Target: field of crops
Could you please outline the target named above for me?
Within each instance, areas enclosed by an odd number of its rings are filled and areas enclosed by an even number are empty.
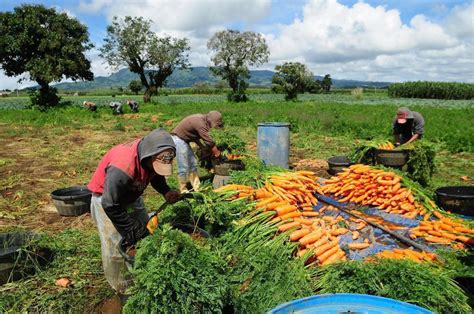
[[[154,97],[152,104],[142,105],[138,114],[131,114],[126,107],[124,116],[113,116],[106,106],[112,100],[125,101],[129,96],[105,97],[65,97],[72,105],[41,112],[27,109],[17,110],[29,103],[27,98],[0,98],[0,145],[5,148],[0,152],[0,230],[25,229],[45,234],[40,242],[55,251],[55,258],[49,266],[37,266],[36,275],[0,287],[0,312],[11,310],[42,312],[92,311],[113,294],[102,274],[99,239],[89,214],[78,217],[60,217],[54,209],[49,194],[54,189],[88,182],[100,158],[111,146],[144,135],[158,126],[170,130],[184,117],[190,114],[218,110],[223,113],[226,130],[235,134],[247,143],[247,154],[255,157],[257,123],[267,121],[291,122],[291,165],[301,169],[302,161],[321,164],[329,156],[347,154],[366,140],[389,140],[391,135],[391,123],[398,106],[406,106],[423,114],[426,124],[424,141],[434,146],[436,151],[436,170],[425,192],[429,194],[441,185],[472,185],[474,176],[474,128],[474,102],[465,100],[390,99],[386,96],[369,95],[361,99],[339,94],[302,95],[297,102],[285,102],[282,95],[264,95],[250,95],[251,101],[243,104],[232,104],[225,101],[225,95],[175,95]],[[464,251],[442,253],[443,264],[422,264],[401,260],[368,266],[364,262],[343,263],[323,268],[306,268],[302,260],[290,258],[295,254],[295,243],[287,246],[288,232],[271,241],[255,234],[273,234],[282,226],[262,223],[275,218],[272,213],[254,219],[253,228],[234,229],[233,219],[247,213],[256,205],[246,199],[258,190],[266,179],[272,180],[271,191],[281,195],[280,185],[288,181],[302,190],[300,177],[293,182],[288,174],[276,174],[250,164],[247,173],[235,178],[237,183],[252,187],[240,192],[242,199],[224,204],[223,199],[229,195],[206,193],[206,204],[197,199],[181,205],[184,213],[192,203],[193,215],[206,215],[210,232],[221,235],[234,230],[220,242],[197,245],[188,237],[169,229],[161,229],[142,244],[145,248],[136,258],[146,262],[152,255],[162,257],[162,263],[150,263],[138,269],[136,275],[147,288],[167,292],[157,304],[169,304],[178,281],[185,289],[179,303],[182,308],[199,306],[204,310],[215,310],[230,302],[239,313],[261,312],[290,299],[315,293],[350,292],[367,293],[402,299],[441,312],[443,307],[451,306],[459,312],[469,312],[466,298],[450,278],[474,273],[471,266],[463,262]],[[333,255],[325,254],[322,259],[349,259],[334,244],[338,233],[352,228],[353,221],[309,216],[304,210],[314,199],[295,202],[301,212],[296,213],[293,204],[280,210],[311,221],[314,226],[305,231],[315,240],[322,228],[335,234],[320,238],[330,243]],[[139,308],[151,300],[152,292],[135,287],[135,296],[128,305],[128,310]],[[145,193],[145,204],[151,211],[163,203],[163,199],[149,189]],[[83,100],[96,101],[100,106],[95,114],[79,106]],[[414,210],[403,214],[422,214],[422,209],[413,202],[404,201],[397,210],[413,206]],[[67,278],[74,283],[69,289],[54,284],[60,278]],[[192,299],[183,296],[202,292],[203,299],[196,305]],[[432,234],[415,229],[418,238],[431,238]],[[281,289],[268,278],[279,278],[286,289]],[[170,207],[163,219],[177,219]],[[316,175],[329,178],[323,166]],[[386,192],[376,196],[392,198],[395,192]],[[182,255],[169,255],[174,249],[183,251]],[[171,177],[168,182],[176,188],[176,177]],[[286,193],[298,199],[295,190]],[[173,265],[186,265],[190,268],[174,268]],[[359,247],[366,246],[361,236]],[[141,96],[130,96],[139,101]],[[342,278],[353,278],[351,283]]]
[[[407,98],[388,98],[385,90],[374,93],[372,91],[359,98],[355,97],[349,94],[336,93],[338,94],[307,94],[299,95],[298,100],[306,102],[331,103],[362,105],[387,105],[400,106],[429,106],[459,108],[474,108],[474,100],[451,100]],[[159,104],[170,104],[203,103],[220,103],[225,102],[227,98],[225,94],[217,95],[197,95],[183,95],[153,96],[152,101]],[[81,105],[84,100],[95,102],[99,106],[106,106],[112,101],[119,101],[124,102],[129,99],[132,99],[141,102],[142,96],[131,95],[123,96],[118,95],[114,97],[108,96],[66,96],[62,97],[62,101],[77,105]],[[29,97],[6,97],[0,99],[0,109],[22,109],[29,105]],[[284,94],[249,94],[250,101],[261,102],[279,102],[284,101]]]

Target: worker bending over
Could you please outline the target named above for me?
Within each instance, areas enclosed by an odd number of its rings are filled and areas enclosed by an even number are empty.
[[[395,140],[395,145],[398,146],[403,144],[410,143],[414,141],[422,138],[424,133],[424,120],[421,114],[414,111],[410,111],[407,107],[402,107],[398,109],[395,119],[393,123],[393,132]]]
[[[186,184],[189,180],[194,190],[198,189],[200,182],[197,170],[197,160],[190,146],[190,142],[194,142],[200,147],[202,151],[210,150],[212,155],[217,158],[221,153],[209,133],[211,128],[222,128],[223,126],[221,113],[217,111],[211,111],[206,114],[197,114],[191,115],[183,119],[174,129],[171,133],[176,146],[177,154],[178,175],[180,190],[182,193],[187,191]]]
[[[149,234],[146,226],[149,219],[141,196],[150,182],[154,189],[163,195],[168,203],[173,203],[179,200],[179,193],[170,189],[164,177],[172,174],[172,161],[175,156],[176,149],[171,135],[162,129],[156,129],[143,138],[115,146],[107,152],[100,162],[88,185],[89,190],[93,193],[91,201],[91,215],[98,229],[101,243],[102,260],[105,277],[113,289],[122,294],[128,286],[125,262],[119,251],[119,242],[124,237],[126,246],[130,246]]]

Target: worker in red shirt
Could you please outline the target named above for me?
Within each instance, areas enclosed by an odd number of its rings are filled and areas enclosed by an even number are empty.
[[[141,196],[150,182],[155,190],[162,194],[168,203],[173,203],[179,200],[180,195],[178,191],[171,190],[164,177],[172,174],[172,162],[176,154],[175,144],[170,134],[162,129],[156,129],[144,137],[127,143],[118,145],[109,150],[101,160],[88,186],[89,190],[93,193],[91,201],[91,215],[98,228],[101,244],[101,248],[104,273],[110,285],[119,293],[123,293],[128,285],[125,262],[119,251],[119,243],[121,239],[125,238],[125,245],[130,246],[149,234],[146,226],[149,218]]]

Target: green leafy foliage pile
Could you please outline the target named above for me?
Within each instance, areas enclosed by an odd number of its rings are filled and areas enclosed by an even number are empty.
[[[228,153],[239,154],[243,154],[246,150],[246,142],[232,131],[224,129],[211,129],[210,133],[220,151],[224,153],[224,155]]]
[[[228,294],[228,284],[224,276],[226,267],[224,261],[214,252],[204,245],[199,245],[188,235],[178,230],[171,229],[168,225],[153,234],[140,242],[135,260],[134,277],[134,286],[130,288],[130,295],[124,308],[124,313],[134,313],[138,310],[151,313],[202,313],[221,312]]]
[[[373,295],[396,299],[418,305],[438,313],[472,313],[471,309],[467,303],[467,298],[463,292],[449,276],[434,266],[424,263],[417,263],[407,260],[390,260],[382,259],[372,263],[357,261],[333,264],[319,269],[317,273],[318,280],[317,285],[320,293],[356,293]]]
[[[391,84],[388,89],[388,93],[390,97],[418,98],[437,99],[470,99],[474,98],[474,84],[470,83],[444,82],[416,81],[418,82],[408,82]]]
[[[167,207],[159,216],[160,223],[168,223],[172,224],[179,223],[184,223],[196,225],[204,229],[213,236],[217,236],[224,232],[230,231],[233,227],[233,222],[245,216],[251,208],[246,200],[242,199],[231,202],[227,201],[231,193],[229,194],[219,194],[209,191],[205,193],[192,192],[193,199],[185,199]]]

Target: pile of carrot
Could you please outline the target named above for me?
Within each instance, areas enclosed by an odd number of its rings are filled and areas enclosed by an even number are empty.
[[[375,206],[389,213],[400,214],[411,219],[415,218],[419,215],[424,215],[425,220],[429,219],[431,214],[425,209],[423,205],[416,201],[411,191],[401,185],[401,177],[392,172],[373,168],[369,166],[360,164],[356,164],[328,180],[326,180],[325,185],[320,189],[327,194],[333,194],[337,197],[341,197],[340,202],[350,202],[370,206]]]
[[[438,212],[433,212],[437,219],[438,220],[420,221],[420,225],[410,230],[410,236],[413,240],[420,236],[429,243],[450,245],[454,248],[459,249],[465,249],[465,244],[474,245],[474,229],[467,228],[462,223],[455,221],[451,218],[445,216]]]
[[[373,256],[377,257],[381,258],[400,259],[409,259],[419,263],[423,261],[433,262],[436,261],[436,254],[432,253],[424,252],[419,252],[409,249],[394,249],[392,250],[386,250],[378,253]],[[372,255],[365,260],[370,261],[374,260]]]
[[[256,206],[257,209],[271,210],[276,210],[276,216],[285,219],[303,215],[300,211],[312,211],[317,202],[314,192],[321,192],[320,185],[316,182],[317,178],[313,172],[309,171],[301,171],[291,172],[280,172],[269,176],[265,182],[263,187],[259,189],[255,189],[250,186],[234,184],[230,184],[214,190],[216,192],[224,192],[233,191],[238,192],[235,198],[246,198],[257,201]],[[292,215],[283,216],[290,213]]]
[[[279,226],[278,231],[283,232],[289,231],[289,240],[298,243],[298,247],[297,256],[302,256],[306,254],[311,250],[311,255],[313,257],[308,260],[312,262],[315,261],[322,266],[340,261],[345,261],[347,258],[345,253],[340,247],[338,237],[349,232],[349,229],[339,226],[338,223],[345,220],[341,217],[323,216],[321,217],[299,217],[293,218],[284,223]]]
[[[393,150],[395,147],[392,142],[388,141],[384,143],[378,145],[377,148],[387,150]]]

